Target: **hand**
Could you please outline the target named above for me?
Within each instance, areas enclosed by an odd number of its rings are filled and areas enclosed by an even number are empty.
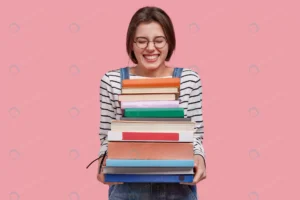
[[[195,185],[202,180],[206,178],[206,169],[204,159],[201,155],[194,155],[194,167],[195,175],[193,181],[194,182],[189,183],[185,182],[181,182],[180,184]]]
[[[97,174],[97,180],[103,183],[104,184],[108,185],[123,184],[122,182],[105,182],[105,175],[103,173],[103,169],[106,165],[106,161],[107,157],[106,155],[103,161],[103,163],[100,174]],[[98,170],[101,162],[101,160],[102,158],[100,158],[99,161]]]

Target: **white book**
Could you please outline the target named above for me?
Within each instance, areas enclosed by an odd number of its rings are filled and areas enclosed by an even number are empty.
[[[178,132],[195,131],[195,122],[189,121],[133,121],[117,120],[113,120],[111,123],[111,131],[121,132],[126,131],[138,132],[142,131],[155,132]]]
[[[178,88],[174,87],[165,87],[167,88],[161,87],[163,88],[159,87],[154,87],[156,88],[122,88],[122,94],[137,94],[144,93],[142,94],[149,93],[147,94],[152,93],[165,93],[163,94],[168,93],[176,93],[178,92]]]

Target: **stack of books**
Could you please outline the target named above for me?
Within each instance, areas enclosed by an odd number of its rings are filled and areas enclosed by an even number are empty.
[[[122,91],[119,96],[119,100],[122,111],[122,115],[121,119],[112,121],[111,125],[111,129],[108,133],[108,155],[104,169],[105,179],[106,182],[152,182],[158,183],[173,182],[192,182],[194,176],[193,165],[194,167],[193,148],[193,137],[195,124],[189,119],[184,117],[184,108],[179,107],[180,82],[180,78],[150,78],[148,79],[127,79],[122,81]]]

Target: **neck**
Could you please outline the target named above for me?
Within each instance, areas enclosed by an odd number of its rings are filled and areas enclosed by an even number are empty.
[[[137,66],[132,69],[133,74],[140,76],[151,77],[156,77],[169,76],[171,74],[170,69],[172,69],[168,67],[164,64],[162,64],[162,65],[155,69],[148,69],[142,66],[137,65]]]

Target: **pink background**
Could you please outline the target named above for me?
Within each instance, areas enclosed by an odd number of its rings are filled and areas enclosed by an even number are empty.
[[[136,1],[39,1],[35,0],[25,1],[10,0],[1,3],[0,8],[0,71],[0,89],[1,93],[0,116],[0,131],[1,135],[0,156],[1,160],[0,175],[1,183],[0,200],[51,200],[55,199],[78,200],[107,199],[108,186],[102,184],[96,180],[97,163],[86,169],[87,164],[97,157],[100,146],[98,134],[100,116],[99,87],[101,77],[108,70],[131,64],[125,50],[125,37],[130,18],[138,8],[147,5],[154,5],[163,8],[172,18],[176,30],[177,48],[169,65],[193,68],[201,75],[203,87],[203,108],[205,128],[204,148],[207,154],[207,178],[198,184],[199,198],[203,200],[231,199],[236,200],[276,200],[283,199],[294,200],[299,199],[299,175],[298,148],[299,130],[297,126],[299,117],[299,84],[298,77],[300,64],[299,55],[300,16],[297,1],[263,1],[259,0],[245,1],[232,0],[226,1]]]

